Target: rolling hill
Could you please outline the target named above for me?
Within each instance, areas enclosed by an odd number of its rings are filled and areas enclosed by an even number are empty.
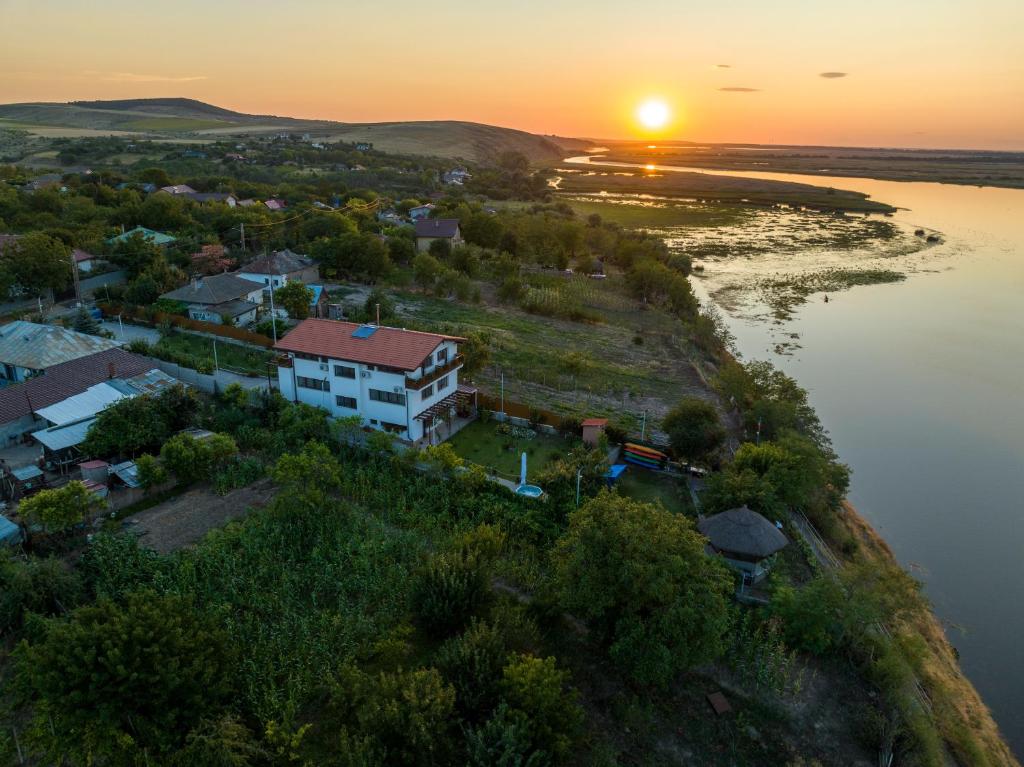
[[[62,135],[74,136],[132,134],[161,138],[215,139],[229,136],[280,131],[299,131],[329,140],[370,141],[376,148],[389,152],[457,158],[475,162],[486,162],[502,151],[513,150],[521,152],[537,166],[561,160],[567,150],[587,145],[583,141],[541,136],[518,130],[463,121],[420,121],[373,123],[349,123],[241,113],[188,98],[152,98],[60,103],[27,103],[0,105],[0,128],[15,128],[50,137]]]

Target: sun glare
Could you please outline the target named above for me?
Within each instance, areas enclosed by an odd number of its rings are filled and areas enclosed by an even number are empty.
[[[641,104],[637,110],[637,117],[640,123],[645,127],[651,129],[657,129],[665,126],[669,120],[670,112],[668,105],[664,101],[657,99],[651,99]]]

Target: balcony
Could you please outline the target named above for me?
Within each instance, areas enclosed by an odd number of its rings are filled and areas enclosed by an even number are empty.
[[[419,391],[454,370],[462,366],[464,362],[464,356],[461,354],[457,354],[446,364],[440,367],[436,367],[428,373],[417,379],[406,377],[405,382],[405,388],[410,390]]]

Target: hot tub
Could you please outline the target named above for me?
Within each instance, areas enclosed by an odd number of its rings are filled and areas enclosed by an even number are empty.
[[[515,490],[516,494],[533,498],[538,498],[543,494],[543,490],[539,487],[535,485],[525,484],[521,484]]]

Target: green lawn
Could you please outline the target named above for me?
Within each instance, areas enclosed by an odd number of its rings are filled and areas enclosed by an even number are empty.
[[[246,346],[217,339],[216,346],[216,360],[220,368],[243,374],[266,375],[268,362],[273,358],[273,353],[264,349]],[[214,359],[214,340],[209,337],[180,332],[175,332],[159,340],[157,347],[199,358]]]
[[[615,484],[620,494],[642,502],[651,503],[661,502],[667,510],[694,516],[693,506],[685,480],[654,472],[629,464],[627,469]]]
[[[450,442],[457,454],[467,460],[496,471],[507,479],[518,478],[520,469],[520,457],[524,450],[527,454],[528,477],[533,476],[550,462],[566,454],[571,448],[571,444],[564,438],[539,434],[531,439],[515,439],[497,432],[499,423],[475,421],[454,436]]]

